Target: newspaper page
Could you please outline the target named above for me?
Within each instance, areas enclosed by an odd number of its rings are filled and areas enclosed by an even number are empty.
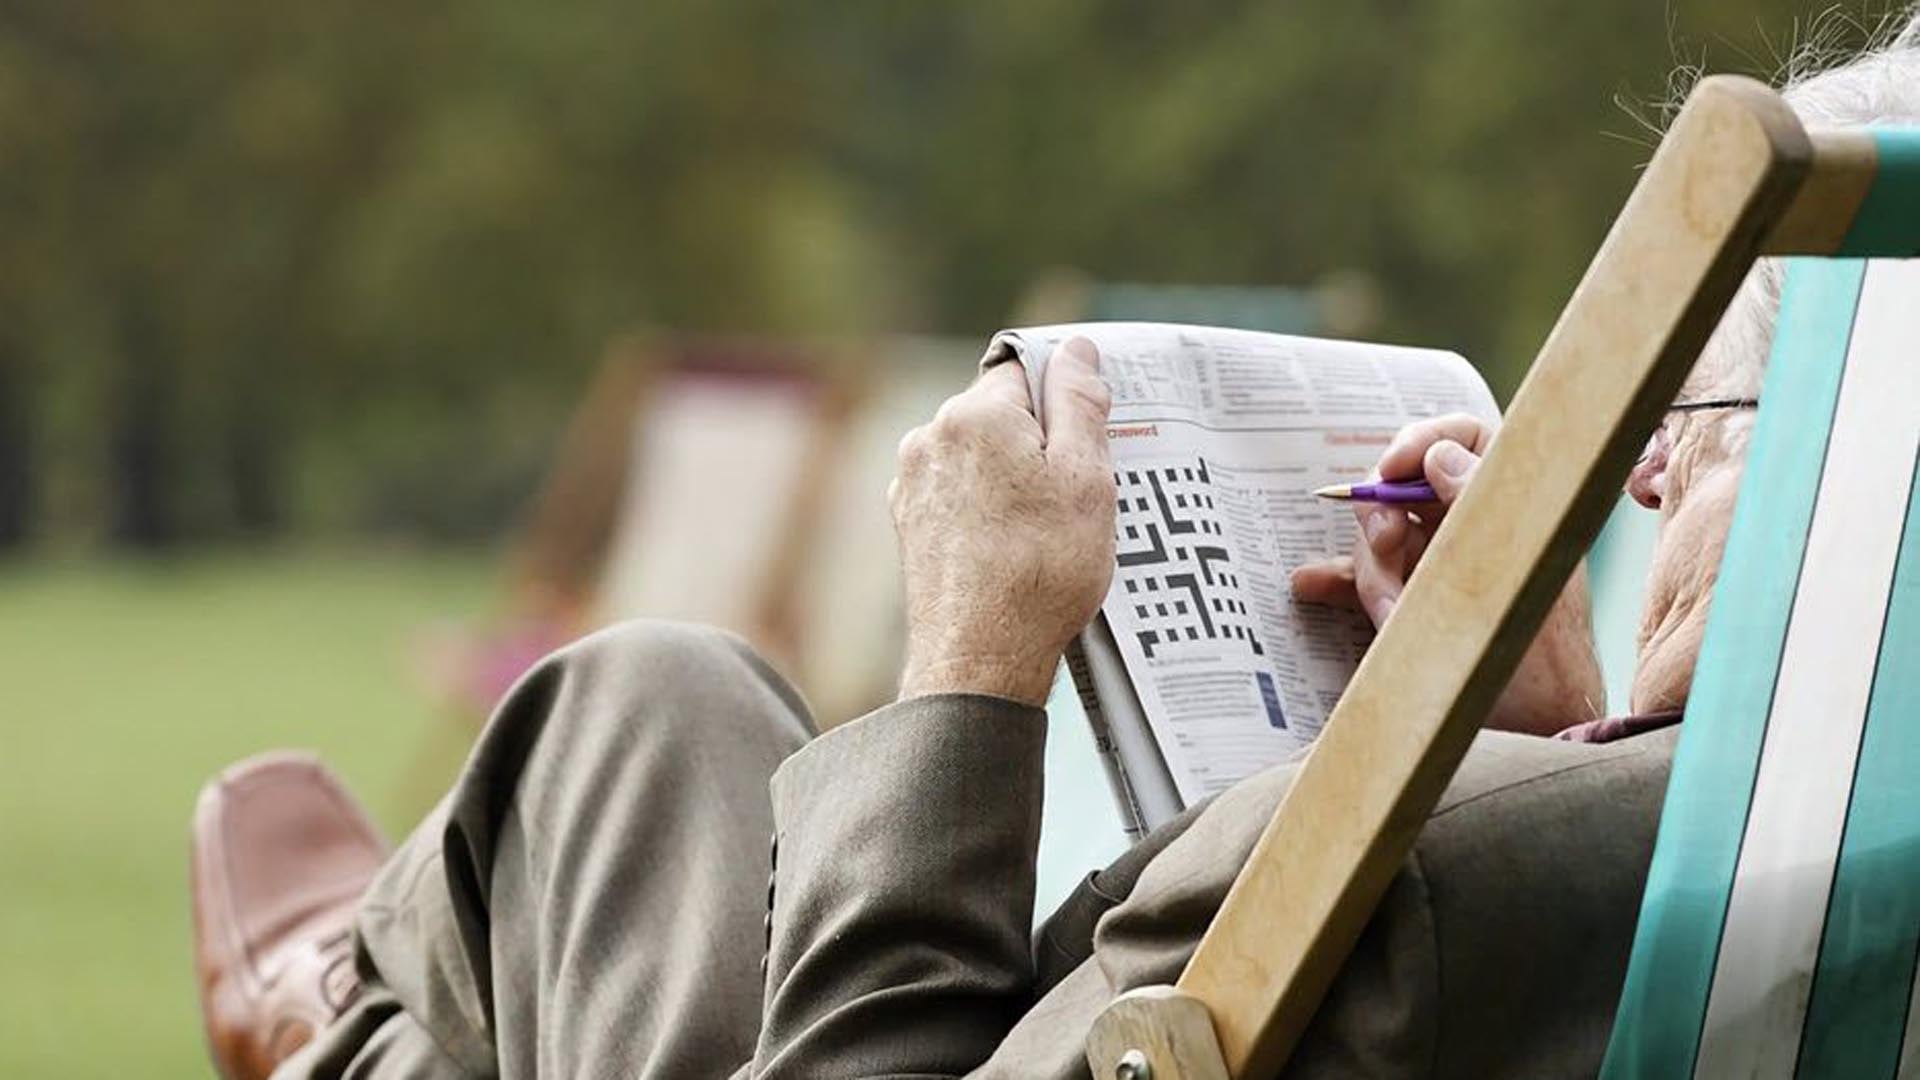
[[[1291,600],[1291,570],[1307,561],[1350,553],[1356,532],[1350,506],[1311,495],[1321,485],[1364,480],[1395,432],[1413,419],[1465,411],[1497,424],[1498,410],[1485,383],[1467,361],[1452,352],[1170,324],[1113,322],[1060,325],[1004,331],[992,340],[982,366],[1017,358],[1027,370],[1037,409],[1046,358],[1060,342],[1079,334],[1096,343],[1114,404],[1108,431],[1117,485],[1117,569],[1098,625],[1081,640],[1070,663],[1131,829],[1137,832],[1312,744],[1373,636],[1365,615]]]

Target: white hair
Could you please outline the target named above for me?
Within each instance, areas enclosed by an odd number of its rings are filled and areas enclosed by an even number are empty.
[[[1815,40],[1787,63],[1782,94],[1804,123],[1813,128],[1920,123],[1920,7],[1889,21],[1868,49],[1836,63],[1821,39],[1829,36],[1817,29],[1810,36]],[[1686,399],[1758,397],[1779,308],[1784,268],[1778,259],[1761,260],[1742,285],[1692,371],[1681,396]],[[1739,415],[1726,415],[1715,425],[1723,453],[1736,454],[1744,448],[1751,421]]]

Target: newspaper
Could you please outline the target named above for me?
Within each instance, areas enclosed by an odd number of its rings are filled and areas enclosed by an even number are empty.
[[[1068,665],[1129,831],[1138,836],[1211,794],[1311,746],[1373,635],[1364,614],[1293,601],[1288,582],[1292,569],[1313,559],[1350,553],[1356,531],[1349,506],[1313,497],[1318,486],[1365,479],[1394,433],[1412,419],[1463,411],[1497,423],[1498,409],[1484,381],[1466,360],[1451,352],[1172,324],[1112,322],[1058,325],[1002,331],[991,340],[982,367],[1016,359],[1027,371],[1037,409],[1045,361],[1060,342],[1079,334],[1095,342],[1114,403],[1108,431],[1117,485],[1117,568],[1100,615],[1069,651]]]

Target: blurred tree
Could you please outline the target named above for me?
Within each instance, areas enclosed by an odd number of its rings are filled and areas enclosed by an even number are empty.
[[[19,344],[0,330],[0,555],[23,547],[31,536],[32,509],[35,498],[33,483],[33,434],[30,398],[32,394]]]
[[[915,329],[984,336],[1043,268],[1070,264],[1102,278],[1157,282],[1300,283],[1349,267],[1381,283],[1389,336],[1462,348],[1509,388],[1605,227],[1651,138],[1613,99],[1663,98],[1676,54],[1770,75],[1797,41],[1860,42],[1859,21],[1795,22],[1826,0],[1645,0],[1596,6],[1513,0],[1203,0],[971,0],[964,4],[577,1],[559,9],[494,0],[303,5],[19,0],[0,9],[0,312],[0,544],[23,533],[28,506],[44,510],[57,537],[109,536],[137,544],[304,529],[491,536],[519,501],[604,340],[634,325],[795,335]]]

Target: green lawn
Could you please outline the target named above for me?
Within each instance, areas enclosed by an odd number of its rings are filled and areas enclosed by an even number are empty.
[[[0,1077],[203,1077],[211,1074],[202,1047],[191,971],[185,865],[189,809],[203,780],[237,757],[278,745],[314,748],[346,776],[391,832],[405,829],[448,773],[458,746],[453,727],[435,713],[409,665],[409,643],[433,619],[478,614],[489,601],[490,566],[475,557],[250,556],[145,565],[22,565],[0,570],[0,1003]]]

